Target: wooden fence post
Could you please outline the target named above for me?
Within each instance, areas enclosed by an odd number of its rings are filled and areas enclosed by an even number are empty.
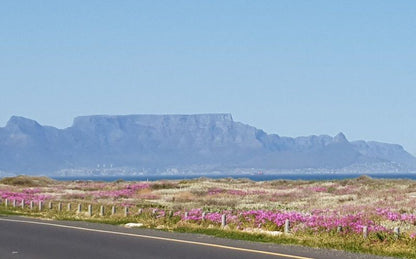
[[[52,202],[49,202],[48,206],[49,207],[47,208],[51,210],[53,207],[53,206]]]
[[[16,201],[15,198],[12,202],[12,205],[15,209],[16,205]]]
[[[112,206],[111,215],[115,215],[116,213],[116,206]]]
[[[284,233],[287,234],[290,232],[290,223],[289,219],[286,219],[285,222],[284,229]]]
[[[9,200],[7,199],[5,199],[5,207],[7,208],[9,204]]]
[[[206,212],[202,212],[202,215],[201,220],[204,221],[205,221],[206,216]]]
[[[338,233],[342,232],[342,226],[337,226],[337,231]]]
[[[129,207],[127,206],[125,206],[124,211],[124,215],[126,218],[129,214]]]
[[[43,202],[41,201],[40,200],[38,205],[39,207],[39,211],[42,211],[43,207]]]
[[[363,226],[363,238],[367,238],[368,236],[368,227],[367,226]]]
[[[58,211],[61,212],[62,210],[62,204],[60,201],[58,204]]]
[[[68,203],[67,206],[67,211],[71,211],[71,203]]]
[[[81,213],[82,209],[82,206],[80,202],[78,205],[77,212],[77,213]]]
[[[30,201],[30,210],[33,210],[35,205],[34,206],[34,201]]]
[[[25,205],[25,201],[23,198],[21,201],[21,208],[24,209]]]
[[[226,214],[222,214],[221,219],[221,227],[224,228],[225,227],[227,223],[227,219]]]
[[[102,204],[100,207],[100,216],[104,216],[104,207]]]
[[[88,206],[88,216],[91,217],[92,215],[92,206],[90,203]]]
[[[393,231],[396,238],[399,238],[400,236],[400,227],[395,227]]]

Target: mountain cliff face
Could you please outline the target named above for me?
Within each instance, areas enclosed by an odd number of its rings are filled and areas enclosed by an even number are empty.
[[[382,164],[402,170],[411,170],[416,168],[416,159],[398,145],[361,141],[349,142],[342,133],[332,137],[325,135],[293,138],[283,137],[273,134],[268,134],[254,127],[233,121],[231,114],[203,114],[199,115],[138,115],[112,116],[102,115],[77,117],[71,127],[63,129],[39,125],[36,121],[20,117],[13,116],[4,128],[0,128],[0,171],[26,173],[51,173],[63,169],[94,168],[105,163],[115,168],[134,168],[158,171],[168,168],[213,168],[217,170],[235,168],[248,168],[278,170],[290,170],[308,168],[338,170],[352,166]]]

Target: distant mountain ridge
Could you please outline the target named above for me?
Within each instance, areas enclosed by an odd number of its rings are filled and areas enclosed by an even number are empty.
[[[95,169],[106,166],[106,168],[126,168],[151,172],[162,172],[169,169],[204,171],[239,170],[266,170],[270,171],[312,169],[321,169],[337,171],[348,170],[367,170],[373,168],[392,171],[407,171],[416,169],[416,158],[409,154],[400,145],[375,142],[355,141],[350,143],[342,132],[333,137],[325,135],[291,138],[267,133],[252,126],[234,121],[231,114],[198,114],[196,115],[123,115],[115,116],[105,115],[83,116],[75,118],[72,126],[64,129],[41,125],[35,121],[22,117],[12,116],[4,128],[0,128],[0,171],[31,174],[44,173],[52,174],[62,170]]]

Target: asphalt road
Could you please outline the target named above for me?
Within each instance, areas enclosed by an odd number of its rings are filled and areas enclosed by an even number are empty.
[[[373,256],[352,254],[338,251],[317,249],[294,246],[287,246],[223,239],[203,235],[175,233],[145,229],[127,229],[123,227],[82,222],[71,222],[43,220],[11,216],[0,216],[0,258],[56,259],[55,258],[63,259],[67,258],[88,259],[98,258],[102,259],[111,258],[202,258],[216,259],[223,258],[286,258],[298,259],[315,258],[330,259],[334,258],[341,259],[355,258],[359,259],[382,258]]]

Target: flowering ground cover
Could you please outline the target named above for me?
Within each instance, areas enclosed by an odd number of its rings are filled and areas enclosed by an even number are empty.
[[[177,180],[150,182],[127,182],[123,181],[109,182],[79,181],[64,182],[48,180],[40,181],[36,178],[24,177],[11,179],[5,178],[0,181],[0,194],[2,211],[9,210],[29,215],[49,217],[61,219],[74,219],[91,220],[112,223],[139,222],[148,227],[175,230],[185,229],[189,231],[202,230],[211,231],[218,230],[239,233],[279,233],[284,231],[286,221],[289,220],[290,234],[276,236],[270,241],[297,243],[305,245],[321,246],[412,258],[416,258],[416,181],[408,180],[384,180],[372,179],[364,176],[354,179],[327,181],[289,181],[285,180],[257,182],[246,179],[214,179],[202,178],[190,180]],[[60,203],[66,208],[73,203],[73,209],[57,209],[56,204],[52,210],[28,209],[31,200],[36,203]],[[75,210],[77,204],[82,204],[83,208],[92,205],[91,213],[87,214],[85,208],[81,213]],[[16,200],[17,206],[4,205],[6,198],[9,202]],[[369,234],[364,239],[363,232],[365,226]],[[110,212],[113,206],[118,209],[116,213]],[[221,226],[225,216],[227,227]],[[26,206],[23,210],[20,205],[23,200]],[[98,211],[101,206],[105,213]]]

